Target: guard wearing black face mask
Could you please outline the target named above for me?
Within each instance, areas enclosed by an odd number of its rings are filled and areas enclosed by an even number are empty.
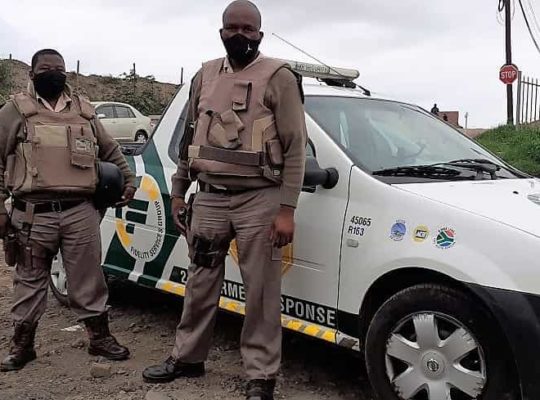
[[[292,242],[294,230],[294,214],[304,175],[305,149],[307,142],[301,91],[298,79],[284,62],[262,56],[258,50],[263,34],[260,30],[261,18],[258,8],[247,0],[232,2],[224,12],[221,36],[228,57],[205,63],[192,82],[188,114],[189,124],[182,141],[178,169],[172,180],[173,216],[178,228],[187,238],[191,262],[182,318],[177,330],[176,341],[172,354],[163,364],[149,367],[142,373],[146,382],[166,382],[182,376],[201,376],[204,372],[204,363],[209,351],[224,274],[224,264],[231,242],[234,238],[238,249],[239,266],[245,285],[245,317],[241,340],[241,351],[248,380],[247,399],[252,400],[271,400],[281,356],[281,248]],[[200,190],[188,207],[184,200],[193,178],[198,181]]]
[[[98,178],[97,160],[113,163],[121,170],[125,183],[123,199],[117,206],[125,205],[135,195],[134,177],[116,142],[106,132],[95,116],[95,110],[86,100],[72,93],[67,85],[64,60],[56,50],[45,49],[33,56],[28,92],[15,95],[0,111],[0,236],[4,238],[6,260],[9,265],[16,265],[14,276],[14,304],[12,310],[15,331],[8,356],[0,363],[0,371],[19,370],[35,358],[34,339],[38,322],[45,310],[51,262],[60,249],[67,276],[69,304],[87,328],[90,340],[88,350],[91,355],[99,355],[112,360],[128,359],[129,350],[119,344],[109,331],[107,312],[108,291],[101,266],[100,219],[93,200]],[[4,201],[11,196],[11,216],[5,210]]]

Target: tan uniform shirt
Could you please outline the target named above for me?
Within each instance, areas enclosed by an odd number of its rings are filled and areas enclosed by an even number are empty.
[[[274,112],[278,135],[283,147],[284,157],[284,165],[282,173],[281,198],[281,204],[296,208],[298,199],[302,186],[304,175],[307,140],[307,130],[305,124],[305,114],[297,79],[289,69],[282,68],[273,76],[268,85],[264,99],[265,105]],[[177,171],[172,178],[172,197],[184,197],[191,184],[188,172],[187,149],[192,140],[193,131],[187,128],[182,141]],[[272,184],[263,177],[256,178],[219,177],[199,174],[198,179],[207,183],[232,187],[243,187],[254,188],[268,186]],[[188,108],[187,123],[193,122],[198,116],[198,103],[201,91],[202,79],[200,70],[192,80]],[[226,58],[224,62],[223,73],[235,73]]]
[[[6,214],[4,203],[10,195],[5,187],[4,180],[4,174],[7,156],[13,153],[17,143],[17,139],[26,137],[23,131],[24,125],[24,120],[12,102],[8,102],[4,107],[0,109],[0,214]],[[117,165],[121,170],[124,176],[126,186],[135,186],[135,177],[128,165],[122,153],[118,144],[106,131],[100,121],[96,119],[95,121],[97,143],[99,147],[99,152],[98,156],[101,160],[111,162]],[[70,89],[66,90],[61,97],[54,108],[44,99],[37,95],[34,90],[32,85],[29,85],[29,93],[37,99],[40,107],[43,107],[55,112],[68,112],[71,104]]]

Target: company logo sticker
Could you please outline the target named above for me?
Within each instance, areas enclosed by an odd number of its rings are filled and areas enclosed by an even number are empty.
[[[415,228],[413,234],[413,239],[415,242],[422,243],[429,237],[429,229],[428,227],[424,225],[420,225]]]
[[[134,200],[130,202],[128,206],[122,209],[117,209],[116,230],[120,241],[127,252],[133,257],[142,261],[147,262],[154,260],[159,254],[164,241],[165,231],[165,210],[159,186],[155,179],[149,175],[144,175],[140,181],[139,189]]]
[[[405,221],[398,220],[392,227],[391,230],[390,238],[395,241],[402,241],[406,234],[407,230]]]
[[[453,229],[446,227],[439,229],[438,234],[434,240],[436,247],[443,249],[449,249],[455,245],[455,232]]]

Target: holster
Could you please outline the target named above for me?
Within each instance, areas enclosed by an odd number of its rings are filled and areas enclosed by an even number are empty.
[[[209,268],[211,269],[216,268],[223,264],[229,248],[229,241],[226,239],[210,239],[195,235],[193,238],[193,250],[194,250],[192,262],[196,265],[203,268]]]
[[[5,261],[7,265],[12,267],[16,265],[17,260],[17,256],[19,245],[17,241],[17,237],[15,229],[10,227],[7,234],[3,240],[3,247],[5,255]]]
[[[192,216],[193,212],[193,204],[195,197],[196,193],[192,193],[190,196],[186,205],[186,207],[185,226],[189,229],[191,225]]]

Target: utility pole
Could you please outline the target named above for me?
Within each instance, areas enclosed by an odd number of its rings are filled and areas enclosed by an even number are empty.
[[[136,70],[136,63],[133,63],[133,94],[135,94],[136,90],[137,79]]]
[[[79,83],[80,65],[80,60],[77,60],[76,75],[76,93],[79,93]]]
[[[504,0],[505,17],[506,35],[506,65],[512,65],[512,53],[511,30],[511,0]],[[513,97],[513,85],[511,84],[506,85],[507,89],[507,124],[514,126]]]

